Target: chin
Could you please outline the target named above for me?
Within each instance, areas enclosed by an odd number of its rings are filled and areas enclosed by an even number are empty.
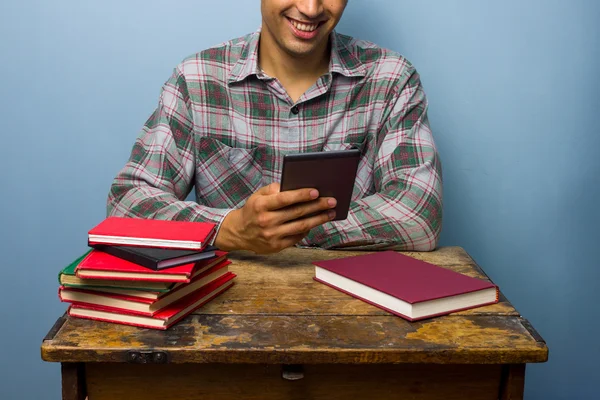
[[[286,49],[287,53],[295,57],[302,58],[308,57],[315,52],[315,48],[311,46],[310,48],[306,48],[304,47],[300,48],[296,46],[286,46]]]
[[[299,42],[294,38],[286,43],[284,43],[284,47],[289,54],[298,57],[305,57],[309,56],[315,52],[320,48],[324,41],[327,42],[329,36],[328,35],[324,38],[319,38],[319,40],[315,40],[310,43],[305,43]]]

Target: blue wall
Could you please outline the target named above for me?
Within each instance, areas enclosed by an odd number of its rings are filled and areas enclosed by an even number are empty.
[[[418,67],[430,100],[430,118],[444,163],[445,217],[442,245],[462,245],[486,270],[526,318],[539,330],[551,348],[549,363],[527,367],[527,399],[588,399],[595,393],[600,350],[597,336],[600,265],[597,246],[600,215],[598,209],[600,165],[597,154],[600,147],[600,1],[544,0],[489,2],[474,0],[418,1],[351,1],[338,30],[402,52]],[[38,350],[44,335],[66,307],[57,300],[57,271],[86,249],[85,232],[104,216],[106,194],[113,176],[124,163],[137,132],[155,106],[160,88],[180,59],[196,51],[256,29],[260,23],[258,0],[186,1],[10,1],[0,1],[0,114],[2,142],[0,208],[2,227],[0,241],[4,278],[1,315],[0,399],[60,399],[59,365],[41,362]]]

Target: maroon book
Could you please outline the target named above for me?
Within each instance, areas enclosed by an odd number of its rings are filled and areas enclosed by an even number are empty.
[[[381,252],[324,261],[316,261],[315,280],[409,320],[413,321],[451,313],[457,311],[498,302],[498,287],[487,281],[470,277],[393,251]]]

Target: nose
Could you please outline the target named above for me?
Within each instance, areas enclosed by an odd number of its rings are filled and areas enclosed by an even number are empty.
[[[311,19],[317,18],[319,16],[323,13],[323,0],[301,0],[297,2],[297,7],[298,11],[308,18]]]

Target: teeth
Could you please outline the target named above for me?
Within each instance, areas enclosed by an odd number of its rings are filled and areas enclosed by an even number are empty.
[[[297,22],[293,20],[290,20],[291,22],[298,30],[307,32],[311,32],[315,30],[318,26],[318,22],[317,24],[305,24]]]

